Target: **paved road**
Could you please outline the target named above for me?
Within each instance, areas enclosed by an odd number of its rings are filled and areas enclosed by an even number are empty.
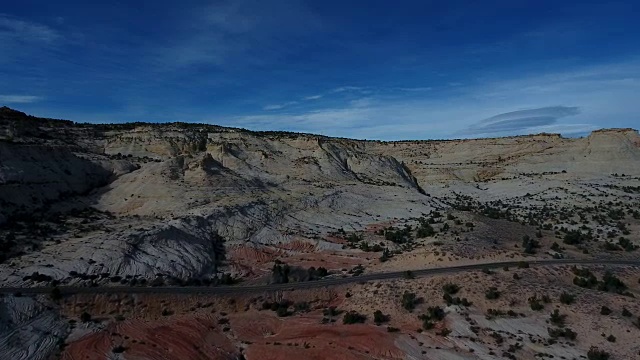
[[[292,290],[334,286],[351,283],[400,278],[406,276],[406,271],[391,272],[366,274],[354,277],[333,277],[315,281],[281,284],[244,286],[240,285],[232,286],[197,287],[190,286],[186,287],[140,287],[118,286],[86,287],[64,286],[59,287],[62,294],[83,294],[87,293],[94,294],[141,294],[145,293],[164,294],[222,294],[255,293]],[[435,268],[420,269],[411,271],[415,277],[448,274],[466,271],[480,270],[486,268],[518,267],[519,261],[509,261]],[[573,265],[640,266],[640,261],[622,260],[535,260],[528,262],[531,267],[544,266]],[[54,289],[51,287],[0,287],[0,294],[12,294],[18,292],[25,294],[38,294],[49,293]]]

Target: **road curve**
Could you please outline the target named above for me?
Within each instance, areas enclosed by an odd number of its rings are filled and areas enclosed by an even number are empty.
[[[314,281],[279,284],[244,286],[240,285],[230,286],[197,287],[193,286],[179,287],[147,287],[113,286],[89,287],[65,286],[59,287],[60,292],[65,295],[76,294],[202,294],[220,295],[225,294],[242,294],[292,290],[336,286],[351,283],[402,278],[406,276],[407,271],[398,271],[394,272],[374,273],[351,277],[335,277]],[[434,268],[411,270],[414,277],[448,274],[466,271],[480,270],[487,268],[492,269],[506,267],[517,267],[521,261],[509,261]],[[640,261],[624,260],[575,260],[556,259],[552,260],[537,260],[527,261],[530,266],[589,265],[630,266],[640,266]],[[44,294],[49,293],[55,288],[51,287],[0,287],[0,294]]]

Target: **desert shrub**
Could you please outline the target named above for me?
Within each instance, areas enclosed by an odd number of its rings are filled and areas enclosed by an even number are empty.
[[[544,304],[540,301],[542,300],[538,299],[536,295],[534,295],[528,299],[529,304],[531,309],[535,311],[539,311],[543,309],[544,309]]]
[[[597,289],[601,291],[618,293],[619,294],[623,294],[627,288],[623,281],[622,281],[610,272],[608,270],[604,275],[602,281],[598,285]]]
[[[435,322],[443,320],[446,314],[442,308],[438,306],[429,307],[426,314],[421,314],[418,318],[423,321],[422,328],[425,330],[430,330],[435,326]]]
[[[550,322],[553,324],[561,327],[564,326],[566,315],[564,314],[560,314],[558,309],[556,309],[551,313],[550,318]]]
[[[606,339],[607,341],[612,342],[616,342],[616,337],[613,335],[609,335]]]
[[[585,268],[578,268],[574,266],[571,271],[576,275],[573,280],[574,285],[585,288],[591,288],[598,284],[597,278],[587,269]]]
[[[577,333],[575,333],[572,329],[568,328],[548,328],[548,333],[550,337],[555,339],[560,337],[565,338],[569,340],[575,340],[577,337]]]
[[[625,251],[629,251],[628,252],[637,250],[639,247],[631,242],[629,239],[622,237],[620,237],[618,241],[618,243]]]
[[[271,275],[272,283],[278,284],[283,283],[288,283],[289,281],[289,275],[291,270],[289,266],[289,265],[286,264],[282,265],[283,264],[276,263],[272,268],[272,273]]]
[[[374,313],[374,323],[379,324],[386,322],[388,322],[390,317],[389,316],[382,313],[382,311],[378,310],[377,309]]]
[[[522,245],[524,253],[529,254],[534,254],[536,253],[536,249],[540,247],[540,245],[538,241],[534,239],[532,239],[529,235],[525,235],[523,236]]]
[[[622,316],[626,317],[630,317],[634,315],[625,307],[623,307],[622,312],[621,311]]]
[[[391,254],[389,250],[385,248],[382,252],[382,253],[379,259],[381,261],[379,262],[384,262],[391,258]]]
[[[490,287],[485,293],[485,297],[490,300],[497,299],[499,298],[501,294],[496,287]]]
[[[559,300],[562,304],[569,305],[575,302],[575,295],[565,292],[564,292],[560,295]]]
[[[417,238],[421,238],[430,237],[436,234],[436,232],[432,226],[426,222],[421,222],[418,228],[417,229],[416,236]]]
[[[350,311],[346,313],[345,313],[343,317],[343,324],[347,324],[364,323],[366,320],[366,316],[358,313],[355,311]]]
[[[589,350],[587,354],[587,359],[590,360],[607,360],[610,358],[610,354],[607,352],[596,347],[592,346]]]
[[[518,315],[510,309],[506,314],[503,310],[489,308],[486,312],[485,318],[488,320],[498,317],[506,316],[515,317]]]
[[[325,308],[323,311],[323,315],[325,316],[329,316],[331,317],[339,315],[342,311],[337,309],[335,306],[330,306],[332,307]]]
[[[411,241],[411,234],[412,230],[411,226],[407,225],[401,229],[397,229],[397,230],[392,227],[385,229],[384,233],[385,239],[393,242],[399,244],[406,243]]]
[[[607,241],[602,244],[602,248],[607,251],[620,251],[623,249],[619,246],[609,241]]]
[[[443,296],[444,301],[446,302],[447,306],[455,305],[459,305],[467,307],[472,305],[472,303],[468,301],[468,299],[467,298],[453,297],[447,293],[446,292]]]
[[[294,307],[295,311],[304,312],[306,312],[310,310],[310,306],[308,302],[304,301],[300,302],[296,302],[294,305]]]
[[[418,302],[418,298],[417,298],[415,293],[411,293],[405,291],[403,295],[401,300],[403,308],[409,311],[412,311],[415,307],[415,306]]]
[[[91,317],[92,318],[90,314],[86,312],[83,312],[80,316],[80,320],[84,323],[91,321]]]
[[[443,290],[446,294],[453,295],[457,293],[460,289],[460,287],[456,284],[452,283],[448,283],[444,285],[443,286]]]
[[[288,310],[288,306],[284,305],[285,304],[281,304],[277,307],[276,312],[277,316],[281,317],[285,317],[291,314],[289,312]]]
[[[589,234],[584,234],[579,230],[570,230],[564,235],[563,240],[564,243],[570,245],[575,245],[580,244],[586,241],[591,239],[591,235]]]
[[[600,312],[601,315],[610,315],[612,312],[612,310],[606,306],[602,306]]]

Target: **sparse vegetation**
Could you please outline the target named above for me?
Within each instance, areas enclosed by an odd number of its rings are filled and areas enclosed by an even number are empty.
[[[431,306],[427,308],[427,313],[419,316],[418,318],[423,321],[422,329],[429,330],[433,328],[436,322],[443,320],[446,314],[442,308],[438,306]]]
[[[347,324],[364,323],[366,320],[366,316],[358,313],[355,311],[350,311],[346,313],[345,313],[343,317],[343,324]]]
[[[487,299],[492,300],[497,299],[499,298],[501,294],[496,287],[490,287],[485,293],[486,300]]]
[[[550,337],[554,339],[562,337],[563,338],[570,340],[575,340],[577,337],[577,333],[575,332],[571,329],[567,327],[563,328],[548,328],[548,333]]]
[[[564,292],[560,295],[559,300],[562,304],[569,305],[575,302],[575,295],[565,292]]]
[[[551,314],[549,319],[551,323],[557,326],[562,327],[563,327],[565,323],[566,315],[564,314],[560,314],[558,309],[555,309]]]
[[[592,346],[589,350],[587,354],[587,359],[590,360],[607,360],[610,358],[610,354],[607,352],[596,347]]]
[[[374,313],[374,323],[378,325],[389,321],[389,315],[386,315],[381,312],[383,311],[377,310]]]
[[[415,293],[408,292],[404,292],[402,298],[402,307],[407,310],[412,312],[415,307],[420,301],[417,297]]]

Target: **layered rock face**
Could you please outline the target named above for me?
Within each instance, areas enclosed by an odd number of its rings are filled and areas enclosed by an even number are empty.
[[[355,230],[396,218],[414,217],[447,206],[428,194],[450,186],[463,186],[515,178],[523,174],[558,173],[563,182],[587,179],[614,172],[637,176],[640,172],[640,135],[632,129],[598,131],[585,138],[569,139],[547,134],[517,137],[473,140],[391,142],[360,141],[290,133],[264,133],[200,124],[142,124],[92,125],[37,118],[3,107],[0,111],[0,221],[10,225],[21,219],[64,215],[71,211],[94,209],[103,214],[90,220],[94,226],[81,231],[67,226],[52,225],[59,235],[44,235],[42,242],[26,246],[25,239],[18,238],[0,271],[12,283],[20,283],[23,277],[36,271],[60,279],[66,278],[69,272],[153,278],[157,274],[170,273],[183,278],[209,276],[219,271],[228,250],[236,246],[248,246],[259,250],[296,241],[305,242],[318,251],[339,249],[338,245],[325,241],[324,235],[342,228]],[[243,273],[228,260],[225,264],[230,271]]]

